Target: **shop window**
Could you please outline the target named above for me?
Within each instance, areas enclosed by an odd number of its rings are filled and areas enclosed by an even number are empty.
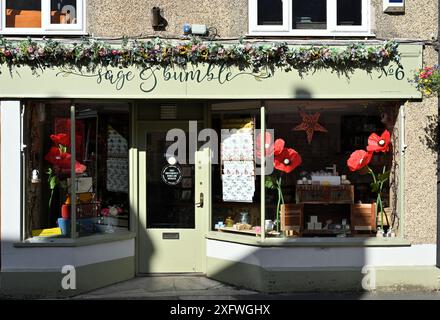
[[[249,31],[251,35],[267,35],[320,36],[339,35],[343,36],[350,35],[357,36],[368,35],[370,32],[370,0],[312,0],[308,1],[302,0],[272,1],[258,0],[249,0]]]
[[[65,103],[46,103],[29,103],[26,107],[26,141],[24,174],[25,180],[24,186],[26,198],[25,215],[26,238],[36,237],[42,241],[60,238],[80,237],[98,234],[109,234],[129,230],[128,170],[129,118],[127,106],[75,106],[74,114],[75,128],[75,139],[71,138],[73,132],[71,107]],[[72,233],[72,213],[75,207],[76,233]],[[74,166],[75,175],[72,175],[72,166]]]
[[[232,232],[240,234],[249,234],[254,236],[260,233],[261,217],[260,211],[261,197],[261,176],[257,175],[258,164],[255,157],[255,134],[260,126],[259,108],[233,111],[223,111],[219,104],[213,112],[212,123],[213,127],[221,138],[218,164],[212,165],[212,224],[211,229],[223,232]]]
[[[9,34],[76,34],[84,32],[84,0],[52,0],[48,1],[42,0],[32,0],[28,1],[22,0],[2,0],[0,7],[0,33]]]
[[[385,232],[396,230],[397,194],[396,170],[398,143],[393,137],[386,140],[385,148],[373,152],[368,166],[376,175],[390,172],[390,176],[383,184],[380,199],[372,184],[373,180],[367,169],[351,171],[348,160],[356,150],[367,150],[367,146],[372,145],[371,138],[374,133],[379,137],[386,132],[394,134],[398,108],[394,104],[343,102],[318,102],[266,101],[264,109],[245,107],[236,103],[212,105],[212,124],[218,133],[225,129],[235,128],[244,135],[232,135],[232,146],[222,137],[218,164],[213,165],[212,178],[212,221],[211,230],[220,232],[258,235],[264,229],[266,237],[288,238],[293,237],[339,237],[344,238],[376,236],[378,226]],[[259,129],[262,125],[258,119],[265,118],[265,152],[261,152]],[[256,173],[264,155],[266,163],[273,162],[273,168],[266,167],[266,173],[262,182],[262,176]],[[380,200],[385,214],[375,215]],[[246,161],[246,149],[252,149],[255,155]],[[253,142],[243,142],[248,131],[253,137]]]

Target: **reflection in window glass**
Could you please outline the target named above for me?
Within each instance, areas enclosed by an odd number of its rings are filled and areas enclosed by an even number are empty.
[[[258,0],[258,25],[283,25],[283,8],[282,0]]]
[[[6,0],[6,28],[41,28],[41,0]]]
[[[337,25],[362,25],[362,0],[337,0]]]
[[[311,0],[307,1],[299,0],[293,0],[292,12],[293,22],[292,29],[327,29],[326,21],[327,23],[326,12],[326,0]]]
[[[77,24],[77,0],[51,0],[51,24]]]

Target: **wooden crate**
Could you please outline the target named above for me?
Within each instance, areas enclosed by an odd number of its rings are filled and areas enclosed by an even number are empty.
[[[374,232],[376,229],[375,206],[375,203],[369,204],[351,204],[351,212],[350,223],[353,234],[361,232]]]
[[[288,236],[297,235],[301,235],[303,227],[304,215],[304,204],[285,204],[281,205],[280,214],[281,230]]]

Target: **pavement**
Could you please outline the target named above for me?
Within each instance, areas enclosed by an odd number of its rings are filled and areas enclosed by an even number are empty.
[[[73,297],[72,299],[103,300],[205,300],[440,300],[440,292],[418,292],[414,291],[382,292],[376,292],[366,293],[358,292],[318,293],[314,292],[308,293],[289,293],[267,294],[228,285],[202,276],[174,275],[158,276],[139,277],[103,288],[99,289]]]

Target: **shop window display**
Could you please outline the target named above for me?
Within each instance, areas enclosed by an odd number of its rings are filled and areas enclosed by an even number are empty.
[[[254,110],[228,111],[216,110],[213,114],[212,125],[221,138],[219,158],[219,163],[213,165],[212,178],[213,182],[212,191],[213,202],[212,207],[213,213],[211,229],[223,232],[232,232],[242,234],[258,235],[261,231],[260,222],[260,186],[261,180],[257,172],[258,163],[255,154],[255,134],[259,126],[259,108]]]
[[[384,178],[380,187],[380,198],[373,182],[372,175],[360,170],[352,170],[350,157],[356,150],[364,149],[367,153],[384,133],[394,133],[398,108],[394,103],[324,102],[265,101],[265,160],[273,162],[273,172],[265,176],[263,182],[258,174],[249,179],[253,186],[247,197],[242,197],[240,192],[246,189],[240,181],[228,174],[228,170],[239,173],[241,166],[235,167],[225,157],[225,138],[220,143],[220,163],[213,166],[212,213],[211,230],[259,236],[263,227],[266,237],[370,237],[396,233],[390,229],[396,214],[397,190],[395,178],[397,142],[391,136],[387,141],[387,152],[372,152],[367,165],[376,173],[375,179]],[[254,137],[253,147],[255,171],[263,155],[259,130],[260,108],[246,109],[233,102],[222,111],[220,106],[214,105],[212,115],[212,125],[219,133],[231,123],[238,129],[252,118]],[[264,199],[264,222],[261,226],[261,203]],[[228,188],[228,179],[233,179],[236,189]],[[261,183],[264,183],[264,198],[261,192]],[[232,154],[239,156],[239,152],[235,150]]]
[[[27,148],[25,150],[26,205],[25,210],[26,238],[37,237],[41,240],[57,237],[63,238],[93,235],[128,230],[129,223],[128,200],[128,157],[129,129],[128,106],[75,106],[75,138],[71,139],[72,126],[71,119],[72,111],[69,104],[53,102],[29,103],[26,107]],[[71,235],[72,207],[76,207],[76,235]],[[72,177],[71,167],[74,161],[75,176]],[[75,195],[71,188],[75,182]],[[71,156],[74,149],[75,157]]]
[[[315,103],[306,103],[299,105],[273,102],[266,109],[266,128],[274,128],[275,139],[281,139],[300,154],[302,161],[298,167],[284,177],[279,191],[269,186],[266,190],[266,219],[271,219],[284,236],[307,237],[337,237],[370,236],[376,235],[377,222],[374,215],[377,198],[376,191],[372,189],[371,176],[356,172],[348,167],[347,162],[352,152],[360,148],[365,149],[369,143],[369,137],[375,133],[379,134],[388,129],[392,132],[395,123],[382,121],[381,114],[386,113],[391,115],[395,113],[392,105],[381,107],[372,104],[371,106],[348,103],[346,106],[329,102],[319,106]],[[392,160],[392,153],[374,153],[369,164],[376,171],[382,171],[384,166],[391,167]],[[383,207],[390,209],[390,182],[385,180],[382,191]],[[276,204],[281,191],[285,204],[277,215]],[[265,178],[274,181],[274,175]]]

